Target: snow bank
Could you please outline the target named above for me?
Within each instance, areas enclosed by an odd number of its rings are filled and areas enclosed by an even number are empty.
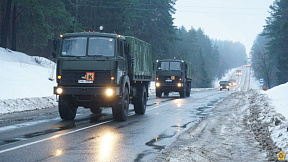
[[[23,53],[19,52],[15,52],[8,49],[0,48],[0,66],[1,64],[0,73],[0,114],[12,112],[17,111],[21,111],[37,109],[45,108],[56,104],[55,97],[53,94],[53,87],[56,86],[55,77],[55,63],[45,58],[36,56],[29,56]]]
[[[271,99],[272,105],[274,105],[277,112],[281,113],[287,120],[288,118],[288,96],[287,92],[288,88],[288,83],[284,84],[282,84],[278,86],[274,87],[273,88],[268,90],[269,91],[265,91],[262,93],[269,95],[267,96]]]

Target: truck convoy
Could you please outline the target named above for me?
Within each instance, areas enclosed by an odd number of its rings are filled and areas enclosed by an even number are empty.
[[[68,33],[61,36],[61,43],[60,52],[57,58],[57,87],[54,87],[54,93],[59,96],[59,100],[58,105],[60,117],[65,120],[72,120],[76,117],[77,108],[80,106],[90,109],[92,113],[97,114],[102,112],[103,107],[112,107],[112,112],[114,120],[119,121],[123,121],[127,120],[130,101],[134,106],[134,110],[136,114],[144,114],[146,110],[146,104],[148,97],[148,86],[152,78],[153,69],[151,45],[143,41],[133,37],[107,33],[95,32],[81,32],[79,33]]]
[[[191,87],[192,75],[192,69],[191,64],[185,61],[181,60],[172,59],[169,59],[165,60],[157,60],[156,63],[156,80],[155,84],[156,88],[156,95],[157,97],[161,97],[164,91],[164,95],[168,96],[170,91],[171,92],[179,92],[181,98],[188,97],[190,96]]]

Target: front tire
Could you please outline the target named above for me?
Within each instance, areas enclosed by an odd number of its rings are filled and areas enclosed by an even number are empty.
[[[148,99],[147,95],[148,97],[147,93],[146,88],[144,85],[137,88],[138,90],[136,91],[140,92],[140,94],[137,98],[137,100],[134,105],[134,110],[136,114],[141,114],[141,115],[145,114],[146,110],[146,104]]]
[[[186,97],[190,97],[191,91],[191,89],[189,88],[187,88],[186,93]]]
[[[120,96],[118,100],[120,100],[120,101],[116,103],[116,104],[112,106],[112,111],[113,117],[115,121],[126,121],[127,119],[129,108],[129,97],[128,88],[125,88],[124,90],[121,99]]]
[[[169,92],[164,92],[164,96],[169,96]]]
[[[185,98],[186,96],[186,88],[184,88],[178,93],[180,94],[180,98]]]
[[[162,94],[162,92],[161,91],[156,89],[156,97],[161,98]]]
[[[58,109],[59,107],[59,112],[61,119],[66,120],[74,120],[76,116],[77,110],[77,106],[74,104],[71,96],[67,96],[63,95],[64,96],[59,96],[59,102]]]

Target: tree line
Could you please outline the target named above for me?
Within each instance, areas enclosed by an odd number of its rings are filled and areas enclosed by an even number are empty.
[[[264,87],[270,88],[288,82],[288,0],[275,0],[270,7],[270,16],[266,20],[266,24],[263,29],[262,33],[259,34],[254,42],[251,52],[252,60],[252,67],[257,78],[264,78]]]
[[[191,62],[193,66],[193,87],[210,87],[212,80],[216,77],[221,77],[228,69],[243,65],[246,59],[245,47],[241,43],[228,41],[212,40],[207,36],[201,28],[197,30],[193,28],[187,30],[183,27],[178,28],[173,25],[173,20],[172,16],[175,12],[174,6],[177,0],[47,0],[2,0],[0,6],[0,32],[0,46],[4,48],[8,48],[26,53],[30,55],[42,56],[47,58],[52,59],[51,54],[56,52],[59,44],[59,35],[68,32],[98,31],[99,26],[104,26],[104,32],[111,33],[117,33],[123,35],[128,35],[136,37],[145,41],[152,45],[153,59],[165,59],[172,58],[183,59]]]

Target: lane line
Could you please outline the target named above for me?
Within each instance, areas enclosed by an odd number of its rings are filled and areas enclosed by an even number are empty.
[[[108,121],[107,121],[100,123],[92,125],[87,127],[82,127],[84,128],[77,129],[73,131],[67,132],[62,134],[51,136],[53,137],[44,138],[44,139],[32,142],[21,145],[7,149],[3,150],[0,151],[0,154],[3,153],[14,150],[28,146],[39,143],[49,140],[61,137],[62,136],[68,135],[74,133],[84,130],[94,127],[108,123],[112,122],[113,121],[115,120],[110,120]],[[157,105],[151,108],[146,110],[146,111],[150,111],[166,105],[172,101],[174,101],[173,100],[169,101],[166,101],[168,102],[161,105]],[[128,115],[128,116],[132,116],[137,114],[130,114],[132,115]]]

